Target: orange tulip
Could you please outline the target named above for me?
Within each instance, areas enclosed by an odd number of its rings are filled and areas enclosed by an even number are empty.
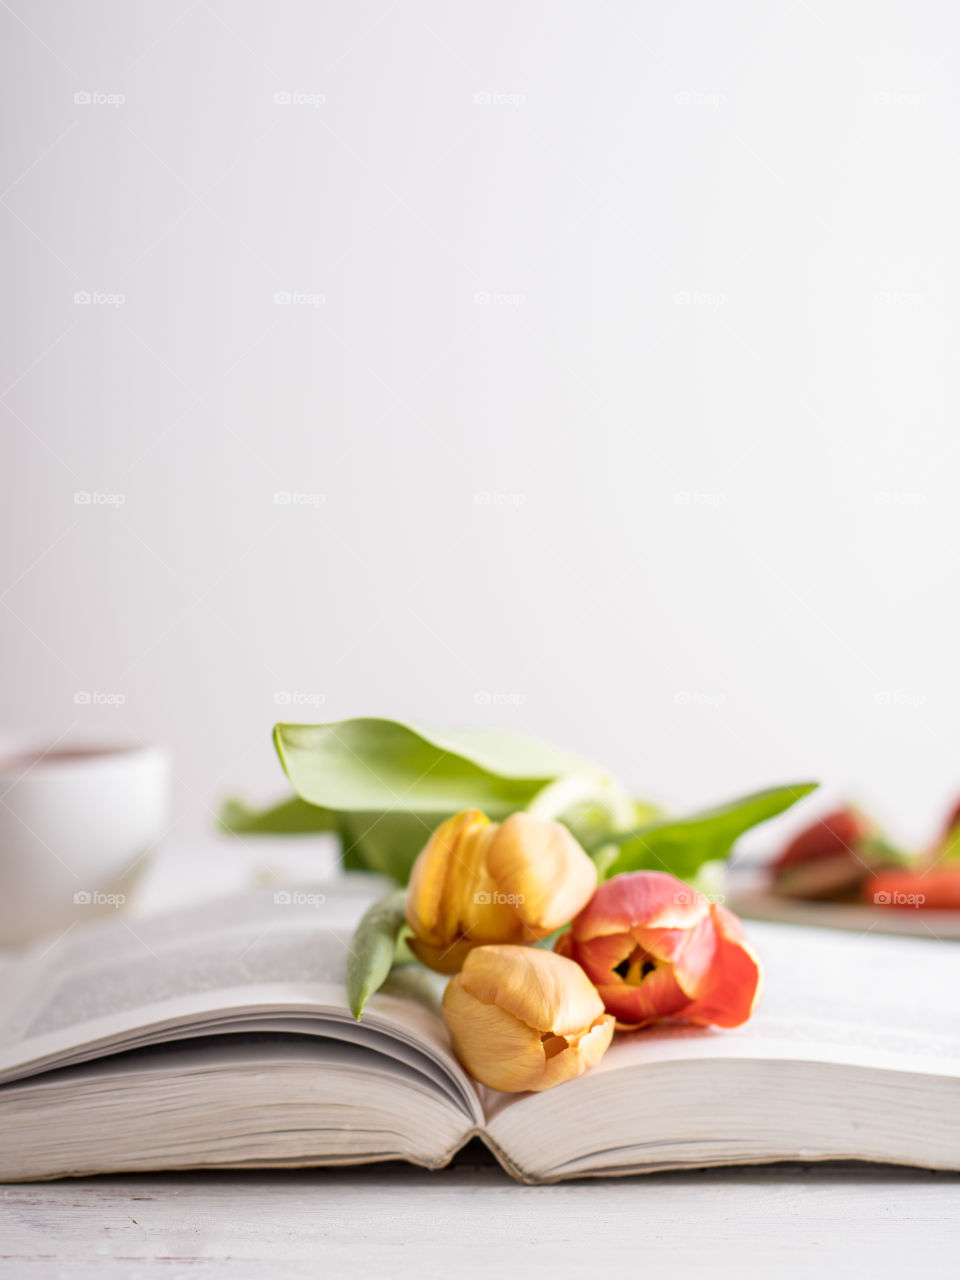
[[[413,935],[408,944],[422,962],[440,973],[456,973],[473,947],[489,944],[533,943],[567,923],[587,902],[596,885],[596,867],[565,826],[522,813],[513,814],[501,824],[492,823],[480,811],[470,809],[446,821],[437,829],[414,863],[407,895],[406,918]]]
[[[523,946],[506,945],[476,947],[466,958],[461,972],[449,980],[441,1008],[457,1056],[468,1072],[481,1083],[504,1092],[541,1091],[581,1075],[598,1062],[610,1044],[614,1029],[614,1018],[605,1012],[602,1000],[581,967],[552,952]]]
[[[616,1016],[618,1029],[633,1030],[671,1017],[700,1025],[738,1026],[747,1020],[758,1002],[762,986],[762,967],[738,920],[732,913],[668,874],[651,870],[622,874],[603,884],[558,942],[555,950],[579,963],[596,986],[607,1010]]]

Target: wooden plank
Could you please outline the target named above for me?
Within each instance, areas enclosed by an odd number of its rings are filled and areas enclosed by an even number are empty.
[[[542,1188],[519,1187],[473,1147],[452,1168],[434,1174],[400,1165],[286,1172],[154,1175],[0,1187],[0,1275],[108,1280],[115,1276],[233,1277],[330,1275],[412,1277],[421,1280],[509,1275],[597,1275],[600,1267],[615,1274],[809,1276],[813,1267],[877,1277],[954,1276],[960,1236],[960,1175],[926,1173],[882,1166],[795,1164],[580,1182]]]

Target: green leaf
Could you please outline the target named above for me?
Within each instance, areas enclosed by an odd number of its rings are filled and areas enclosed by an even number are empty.
[[[620,847],[618,857],[606,868],[606,879],[623,872],[645,869],[664,870],[688,881],[704,862],[726,858],[737,838],[750,828],[777,815],[814,790],[818,783],[799,783],[756,792],[686,818],[664,818],[612,838]]]
[[[319,725],[279,724],[274,729],[276,748],[295,792],[310,804],[343,812],[377,813],[399,811],[443,818],[466,808],[477,807],[494,818],[521,808],[547,783],[566,773],[581,773],[603,779],[603,771],[589,762],[532,739],[498,730],[434,731],[380,718],[360,718]]]
[[[938,852],[938,861],[943,861],[950,864],[960,861],[960,824],[954,824],[946,836]]]
[[[338,829],[341,835],[343,863],[346,869],[359,869],[377,871],[394,879],[401,884],[406,884],[415,859],[440,821],[437,816],[400,812],[380,813],[343,813],[338,816]]]
[[[373,904],[362,917],[354,933],[346,967],[346,982],[349,1006],[354,1018],[359,1021],[365,1006],[371,995],[381,987],[388,976],[396,955],[398,939],[405,922],[405,890],[395,890]]]
[[[336,830],[337,816],[330,810],[311,805],[296,795],[265,810],[254,809],[238,799],[231,798],[225,801],[221,807],[218,819],[220,829],[236,834],[298,834]]]

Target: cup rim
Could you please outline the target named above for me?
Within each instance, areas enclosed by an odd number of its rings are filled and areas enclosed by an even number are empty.
[[[12,738],[0,740],[0,777],[5,780],[18,779],[34,773],[58,773],[70,770],[85,769],[130,758],[153,756],[162,759],[165,753],[157,744],[148,743],[84,740],[47,745]]]

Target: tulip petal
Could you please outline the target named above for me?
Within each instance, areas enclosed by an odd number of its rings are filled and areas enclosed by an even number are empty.
[[[433,833],[414,864],[408,887],[406,910],[407,921],[411,929],[419,936],[439,942],[447,935],[444,928],[444,919],[449,913],[448,899],[456,849],[464,834],[474,826],[489,822],[478,810],[470,810],[446,820]]]
[[[685,992],[688,999],[697,999],[712,985],[712,976],[718,945],[717,929],[712,914],[708,913],[688,930],[666,930],[636,929],[635,934],[638,945],[655,957],[671,965],[677,985]]]
[[[475,1079],[490,1087],[507,1092],[518,1092],[537,1087],[544,1073],[545,1055],[540,1032],[497,1005],[483,1001],[466,991],[459,974],[448,983],[442,1002],[443,1015],[456,1055]]]
[[[499,1006],[540,1033],[562,1035],[579,1034],[604,1013],[603,1002],[580,965],[553,952],[528,947],[495,945],[474,949],[467,958],[458,978],[463,988],[478,1000]]]
[[[517,946],[491,946],[474,949],[466,959],[462,971],[450,980],[443,997],[443,1015],[457,1056],[471,1074],[482,1083],[505,1092],[541,1091],[580,1075],[596,1063],[608,1047],[614,1031],[614,1019],[604,1012],[601,999],[578,965],[554,953]]]
[[[762,966],[737,917],[723,906],[712,907],[717,933],[717,953],[714,961],[712,985],[704,995],[692,1003],[682,1016],[697,1025],[713,1024],[722,1027],[738,1027],[750,1017],[762,994],[763,980]]]
[[[461,969],[466,957],[475,945],[469,938],[461,938],[451,943],[439,944],[432,944],[414,936],[409,936],[405,939],[410,949],[424,965],[436,972],[443,974],[455,974]]]
[[[607,1010],[616,1017],[618,1029],[631,1029],[652,1024],[669,1017],[686,1016],[684,1012],[690,1004],[689,997],[676,980],[671,965],[665,964],[656,968],[637,986],[630,986],[623,982],[598,987],[599,994]]]
[[[504,821],[486,850],[487,868],[501,895],[513,902],[520,921],[529,931],[528,941],[536,940],[567,923],[584,907],[596,887],[597,867],[566,827],[559,823],[535,818],[526,813],[515,813]]]
[[[637,927],[663,930],[688,929],[709,913],[709,904],[706,898],[671,875],[663,872],[641,871],[619,875],[600,886],[587,906],[572,922],[574,939],[593,938],[609,934],[632,932]]]
[[[595,985],[608,984],[614,981],[614,970],[636,950],[637,943],[632,933],[609,934],[580,941],[575,940],[572,930],[560,936],[555,945],[555,951],[574,960],[581,965]]]
[[[552,1056],[547,1056],[538,1083],[526,1087],[534,1091],[541,1091],[582,1075],[599,1061],[610,1045],[615,1028],[615,1019],[607,1013],[600,1016],[588,1030],[578,1037],[567,1037],[567,1047]]]

